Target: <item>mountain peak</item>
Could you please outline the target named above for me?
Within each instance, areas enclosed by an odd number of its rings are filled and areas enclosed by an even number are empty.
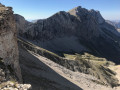
[[[90,19],[91,16],[93,18],[100,24],[104,23],[105,21],[103,17],[102,16],[99,11],[93,9],[89,10],[86,9],[81,7],[82,6],[78,6],[78,7],[72,9],[68,12],[72,15],[75,16],[80,20],[82,20],[83,19],[84,21],[84,18],[89,18],[87,17],[88,15]]]
[[[100,11],[92,9],[88,11],[93,12],[99,12],[100,14]]]
[[[70,14],[74,14],[77,13],[75,14],[80,13],[84,13],[84,12],[88,10],[84,8],[81,7],[81,6],[77,6],[79,7],[76,7],[68,11]]]
[[[81,9],[83,7],[79,6],[74,8],[78,9]]]
[[[100,15],[100,11],[92,9],[88,11],[90,12],[90,13],[98,22],[100,24],[104,23],[105,21],[101,14]]]
[[[60,11],[56,14],[62,15],[66,15],[68,13],[64,11]]]

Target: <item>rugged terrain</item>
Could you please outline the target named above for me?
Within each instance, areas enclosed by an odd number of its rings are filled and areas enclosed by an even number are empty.
[[[92,10],[88,10],[79,6],[67,12],[63,11],[61,11],[46,19],[40,19],[34,22],[27,22],[22,16],[18,15],[14,15],[16,19],[18,34],[19,51],[21,69],[22,69],[23,80],[25,83],[29,83],[33,86],[33,90],[37,90],[41,89],[46,90],[83,90],[81,89],[88,90],[119,90],[119,78],[116,76],[118,72],[114,72],[112,68],[116,67],[115,65],[120,63],[120,35],[116,29],[115,28],[115,27],[107,23],[101,15],[99,11]],[[113,67],[111,68],[108,67]]]
[[[25,34],[25,31],[24,31],[30,23],[31,22],[26,21],[25,18],[17,14],[14,14],[15,20],[17,23],[16,22],[17,31],[18,35],[21,35],[22,36],[24,32]]]
[[[20,63],[22,70],[23,79],[25,83],[29,83],[32,85],[33,89],[34,90],[40,90],[38,89],[45,90],[82,90],[80,89],[87,90],[119,90],[119,82],[117,78],[116,77],[116,73],[113,71],[109,69],[109,66],[113,67],[116,65],[112,62],[110,62],[103,58],[96,57],[92,55],[85,53],[85,55],[78,55],[80,54],[75,55],[71,55],[65,54],[65,57],[67,58],[63,58],[49,51],[39,47],[25,40],[21,39],[19,39],[19,43],[20,59]],[[118,86],[117,87],[117,88],[114,87]],[[110,88],[113,87],[115,88]],[[67,78],[67,82],[66,80]]]
[[[119,76],[117,66],[115,66],[115,63],[119,64],[120,53],[120,47],[119,43],[120,39],[120,35],[114,27],[109,24],[105,22],[99,11],[92,10],[88,10],[79,6],[67,12],[61,11],[48,18],[43,20],[39,20],[33,23],[27,21],[21,16],[17,14],[13,15],[12,7],[6,7],[0,4],[0,89],[7,90],[7,89],[16,90],[23,90],[30,89],[31,85],[33,90],[119,90],[119,86],[120,84],[118,76]],[[22,81],[27,84],[18,84]],[[17,38],[17,32],[18,31],[18,40]],[[19,44],[17,46],[17,39]],[[18,47],[19,45],[19,54],[18,51]],[[18,64],[20,60],[20,65]]]
[[[120,27],[120,21],[114,21],[106,20],[106,22],[112,25],[119,31]]]
[[[103,57],[116,63],[120,63],[120,39],[120,35],[116,29],[111,25],[105,22],[104,18],[101,15],[99,11],[92,10],[88,10],[79,6],[67,12],[63,11],[61,11],[46,19],[42,20],[38,20],[37,22],[33,23],[29,23],[29,24],[26,29],[22,29],[22,31],[26,32],[19,36],[24,38],[41,47],[57,54],[61,56],[64,56],[63,53],[72,54],[79,53],[88,52],[100,57]],[[18,26],[18,30],[20,30],[19,28]],[[20,23],[19,23],[20,25],[22,24]]]
[[[22,82],[21,70],[20,69],[19,63],[18,48],[17,41],[17,37],[16,33],[17,34],[15,21],[12,9],[11,7],[5,7],[5,6],[0,4],[0,57],[3,58],[5,65],[10,65],[11,68],[14,69],[16,75],[19,80],[20,81]]]
[[[16,25],[12,9],[11,7],[6,7],[0,3],[0,90],[27,90],[31,88],[31,85],[21,84],[18,83],[22,83],[22,78],[21,71],[19,63],[18,47],[17,40],[17,34]]]

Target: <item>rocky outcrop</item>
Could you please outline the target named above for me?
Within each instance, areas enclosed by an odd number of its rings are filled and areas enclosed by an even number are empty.
[[[0,4],[0,90],[29,90],[31,89],[31,85],[27,84],[19,84],[23,82],[22,78],[21,71],[19,63],[19,56],[18,52],[17,37],[16,26],[14,17],[13,12],[11,7],[5,7],[4,5]]]
[[[82,17],[86,15],[87,16],[88,15],[88,17],[86,18],[90,19],[89,15],[88,14],[91,14],[92,18],[94,18],[96,21],[97,22],[100,24],[104,23],[105,21],[103,17],[101,15],[99,11],[94,11],[96,10],[92,9],[88,11],[87,9],[83,8],[80,6],[77,7],[69,11],[70,14],[75,16],[79,18],[79,19],[84,21],[85,20],[85,16],[84,18]]]
[[[4,61],[1,57],[0,60],[0,90],[30,90],[31,89],[31,85],[27,84],[19,84],[14,73],[14,70],[12,69],[10,65],[6,65],[5,66]]]
[[[31,22],[26,21],[25,18],[17,14],[14,14],[15,19],[17,23],[16,22],[17,28],[17,32],[19,35],[23,35],[23,32],[24,34],[27,27],[30,23]]]
[[[18,82],[7,81],[7,82],[2,83],[0,86],[0,90],[31,90],[31,85],[27,84],[18,84]]]
[[[120,39],[120,35],[115,28],[111,25],[105,22],[99,11],[92,10],[88,10],[79,6],[67,12],[63,11],[61,11],[48,18],[43,20],[39,20],[35,23],[30,23],[32,24],[28,25],[25,31],[26,31],[22,37],[27,39],[39,46],[55,53],[59,55],[63,56],[63,53],[69,53],[73,54],[76,53],[89,52],[98,56],[106,58],[109,60],[111,60],[117,63],[120,63]]]
[[[4,5],[0,4],[0,57],[3,58],[5,66],[9,66],[12,70],[14,74],[15,74],[18,81],[22,82],[21,70],[19,64],[18,48],[17,41],[17,37],[16,26],[14,17],[13,12],[11,7],[5,7]]]

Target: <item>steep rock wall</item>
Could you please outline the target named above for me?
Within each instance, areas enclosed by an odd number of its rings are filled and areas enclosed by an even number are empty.
[[[79,6],[67,12],[63,11],[61,11],[48,18],[43,20],[39,20],[35,23],[33,23],[29,24],[27,28],[23,30],[26,32],[22,35],[18,35],[21,36],[23,38],[27,39],[33,43],[41,47],[57,54],[63,56],[64,53],[70,54],[86,52],[89,52],[100,57],[103,57],[116,63],[120,63],[120,33],[111,25],[105,22],[104,18],[102,16],[99,11],[92,10],[88,10]]]
[[[0,57],[3,58],[4,62],[5,65],[7,65],[5,66],[10,65],[12,69],[13,69],[16,76],[19,81],[22,82],[21,70],[19,65],[19,61],[17,60],[19,60],[18,51],[17,41],[16,28],[14,17],[13,12],[11,7],[5,7],[4,5],[0,4]]]

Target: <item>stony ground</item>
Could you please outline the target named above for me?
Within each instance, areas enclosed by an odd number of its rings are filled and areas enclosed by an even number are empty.
[[[66,67],[61,66],[46,58],[29,51],[26,51],[22,49],[20,49],[20,55],[22,58],[20,60],[22,71],[23,76],[25,84],[26,83],[30,83],[32,85],[33,89],[34,90],[120,90],[118,87],[116,88],[107,87],[96,83],[92,82],[92,80],[97,80],[96,78],[90,75],[82,74],[84,73],[74,72],[72,71],[65,68]]]
[[[64,67],[57,64],[48,59],[46,59],[46,58],[39,55],[35,55],[34,53],[30,53],[32,54],[36,57],[40,59],[43,63],[47,65],[51,68],[56,72],[65,78],[70,81],[84,90],[114,90],[118,89],[119,90],[118,88],[114,89],[116,88],[113,89],[113,88],[103,86],[95,83],[90,80],[98,80],[96,78],[90,75],[88,75],[78,72],[74,72],[65,68]],[[120,80],[120,73],[119,75],[116,77],[119,77]],[[119,68],[118,72],[119,70],[119,74],[120,72],[120,70]]]
[[[8,82],[1,83],[0,86],[0,90],[31,90],[31,85],[29,84],[18,84],[17,82],[7,81]]]
[[[111,69],[117,73],[116,77],[118,78],[120,84],[120,65],[116,65],[118,66],[111,66],[110,69]],[[120,90],[120,87],[115,87],[119,90]]]
[[[12,69],[4,64],[4,60],[2,59],[0,59],[0,90],[31,90],[31,85],[29,84],[21,84],[17,82],[19,81],[17,81],[13,71]]]

